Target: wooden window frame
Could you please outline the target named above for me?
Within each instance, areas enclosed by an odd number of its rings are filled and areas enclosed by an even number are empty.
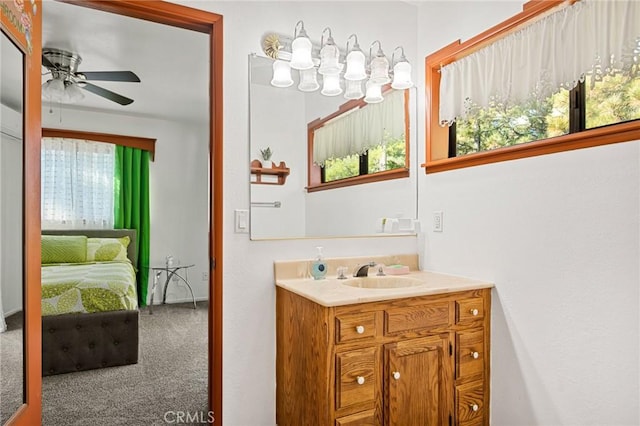
[[[121,135],[102,133],[80,131],[61,129],[42,128],[42,137],[55,138],[63,138],[85,140],[109,143],[128,147],[137,148],[144,150],[149,151],[150,155],[150,160],[154,161],[156,139]]]
[[[640,120],[619,123],[555,137],[458,157],[449,158],[449,128],[440,126],[439,121],[440,81],[440,72],[441,67],[456,61],[490,44],[530,23],[542,14],[563,3],[566,0],[533,0],[523,4],[523,11],[463,43],[458,40],[433,53],[425,58],[425,88],[426,162],[421,165],[427,174],[553,153],[636,140],[640,140]]]
[[[410,107],[409,90],[404,90],[405,141],[405,167],[396,169],[361,175],[323,183],[321,178],[322,172],[321,167],[313,163],[314,132],[329,121],[353,109],[360,108],[368,105],[363,99],[351,100],[339,106],[337,111],[324,118],[319,118],[308,123],[307,152],[307,166],[308,185],[306,189],[308,193],[350,186],[395,179],[409,177],[410,173]],[[388,92],[393,89],[388,85],[383,87],[383,94]]]

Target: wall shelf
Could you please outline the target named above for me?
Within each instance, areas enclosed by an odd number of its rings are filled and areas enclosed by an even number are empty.
[[[253,184],[282,185],[286,182],[286,178],[290,173],[290,169],[286,165],[284,161],[280,161],[279,166],[272,162],[270,167],[263,167],[261,162],[258,160],[253,160],[251,163],[251,174],[256,175],[256,180],[251,182]],[[278,181],[269,181],[271,180],[264,181],[262,180],[263,176],[276,176]]]

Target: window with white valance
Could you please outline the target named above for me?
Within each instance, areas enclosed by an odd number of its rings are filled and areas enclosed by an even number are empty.
[[[582,0],[570,5],[566,3],[550,11],[532,23],[471,54],[442,67],[440,85],[439,124],[450,125],[458,119],[465,119],[475,105],[482,109],[496,104],[509,105],[521,104],[533,98],[542,100],[562,88],[571,89],[586,78],[590,85],[606,76],[620,74],[632,78],[640,75],[640,1],[624,1]]]
[[[323,166],[327,160],[331,159],[363,154],[370,149],[381,145],[387,140],[404,138],[406,128],[405,119],[405,104],[404,91],[393,91],[386,94],[383,102],[376,104],[368,104],[362,108],[352,110],[347,114],[341,115],[327,122],[321,127],[314,131],[313,156],[313,162],[318,165]]]
[[[67,228],[113,228],[114,218],[114,194],[115,148],[114,144],[75,139],[57,138],[43,138],[41,156],[42,227],[46,229]]]

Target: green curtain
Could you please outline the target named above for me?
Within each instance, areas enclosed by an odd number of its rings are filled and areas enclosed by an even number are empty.
[[[137,233],[138,262],[136,266],[137,270],[138,294],[139,306],[143,307],[147,305],[147,292],[148,288],[150,240],[149,189],[149,152],[136,148],[127,147],[118,145],[116,149],[116,165],[114,191],[114,229],[135,229]]]

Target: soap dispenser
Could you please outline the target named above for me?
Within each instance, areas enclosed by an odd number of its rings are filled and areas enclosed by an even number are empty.
[[[315,280],[319,280],[324,279],[327,273],[327,266],[324,260],[322,252],[322,247],[317,247],[318,253],[316,259],[312,262],[311,267],[311,274]]]

